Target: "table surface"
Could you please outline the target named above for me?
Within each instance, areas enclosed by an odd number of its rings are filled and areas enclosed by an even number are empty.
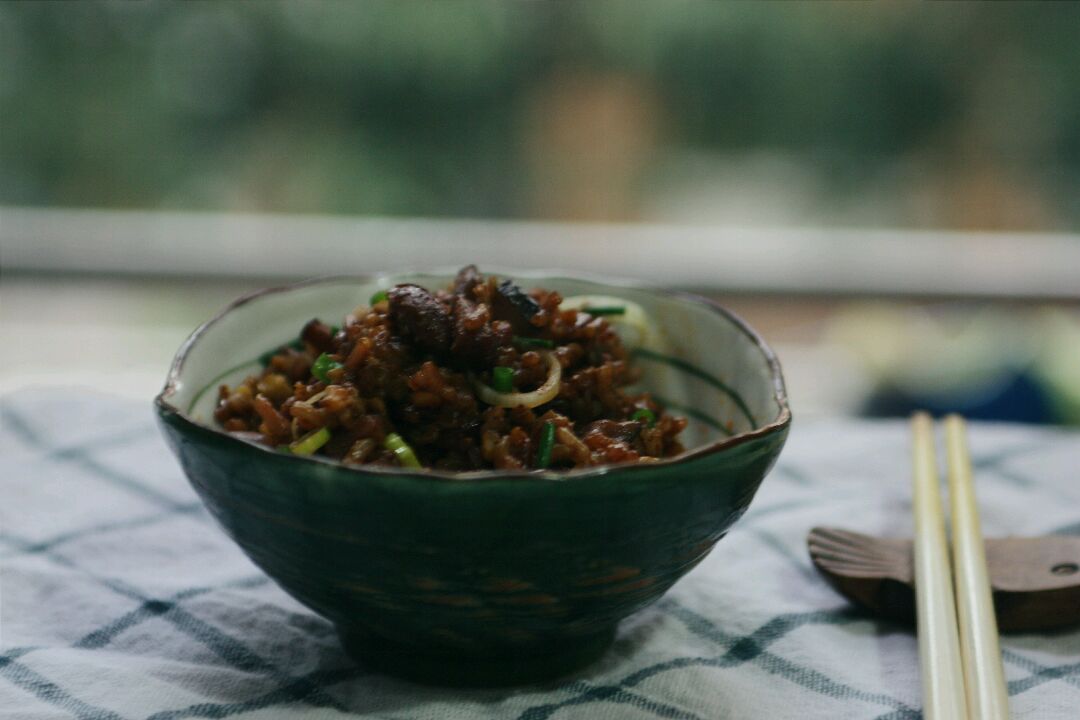
[[[902,422],[796,420],[788,446],[749,510],[710,556],[656,604],[625,621],[610,652],[578,675],[545,685],[496,690],[449,690],[420,686],[363,671],[344,655],[329,624],[290,598],[257,570],[206,515],[154,426],[148,402],[137,403],[83,390],[25,389],[0,399],[0,475],[5,493],[0,508],[0,716],[28,720],[49,718],[364,717],[403,720],[470,718],[554,719],[659,718],[706,720],[721,718],[919,718],[920,697],[916,639],[909,628],[875,620],[848,606],[814,571],[805,552],[805,535],[813,525],[837,525],[880,535],[911,534],[907,427]],[[1051,429],[974,423],[971,438],[984,530],[990,535],[1080,534],[1080,434]],[[1080,703],[1080,631],[1005,636],[1002,644],[1012,712],[1016,718],[1071,719]]]

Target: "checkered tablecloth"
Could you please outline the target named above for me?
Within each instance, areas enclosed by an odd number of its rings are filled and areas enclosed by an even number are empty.
[[[578,676],[542,686],[464,691],[419,686],[364,671],[343,655],[330,624],[290,599],[251,564],[206,515],[153,424],[150,407],[84,391],[38,390],[9,395],[0,402],[0,564],[0,717],[22,720],[53,718],[331,718],[351,716],[400,720],[627,718],[705,720],[753,718],[920,718],[916,640],[911,631],[855,612],[822,581],[809,564],[804,539],[811,525],[829,524],[877,534],[910,535],[908,439],[904,422],[796,422],[787,448],[746,515],[708,558],[658,603],[625,622],[610,653]],[[971,435],[984,528],[988,534],[1080,533],[1080,434],[1045,429],[974,424]],[[1005,667],[1015,718],[1080,718],[1080,631],[1003,637]]]

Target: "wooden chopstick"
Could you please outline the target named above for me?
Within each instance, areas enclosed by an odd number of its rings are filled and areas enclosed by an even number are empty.
[[[952,578],[949,561],[934,444],[932,420],[926,413],[915,413],[911,419],[913,438],[913,509],[915,529],[914,552],[917,628],[924,702],[924,717],[928,720],[964,720],[968,718]]]
[[[1009,717],[1007,692],[1005,684],[995,615],[989,582],[983,541],[974,489],[964,420],[955,414],[945,417],[945,433],[952,526],[953,567],[954,571],[962,657],[968,706],[972,717],[981,720],[1003,720]]]

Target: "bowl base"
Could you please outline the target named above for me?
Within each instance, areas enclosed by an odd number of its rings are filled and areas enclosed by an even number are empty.
[[[502,652],[473,656],[438,647],[432,648],[396,642],[362,629],[339,627],[338,631],[344,648],[351,657],[367,669],[425,684],[459,687],[490,687],[527,684],[552,680],[571,673],[590,664],[603,655],[614,639],[615,625],[592,634],[571,638],[561,637],[550,645],[524,648],[512,654]]]

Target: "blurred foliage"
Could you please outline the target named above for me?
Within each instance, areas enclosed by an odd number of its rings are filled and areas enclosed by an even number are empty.
[[[1080,227],[1080,4],[840,3],[444,2],[0,3],[0,202],[11,204],[458,216],[764,220],[895,225],[1059,230]]]

